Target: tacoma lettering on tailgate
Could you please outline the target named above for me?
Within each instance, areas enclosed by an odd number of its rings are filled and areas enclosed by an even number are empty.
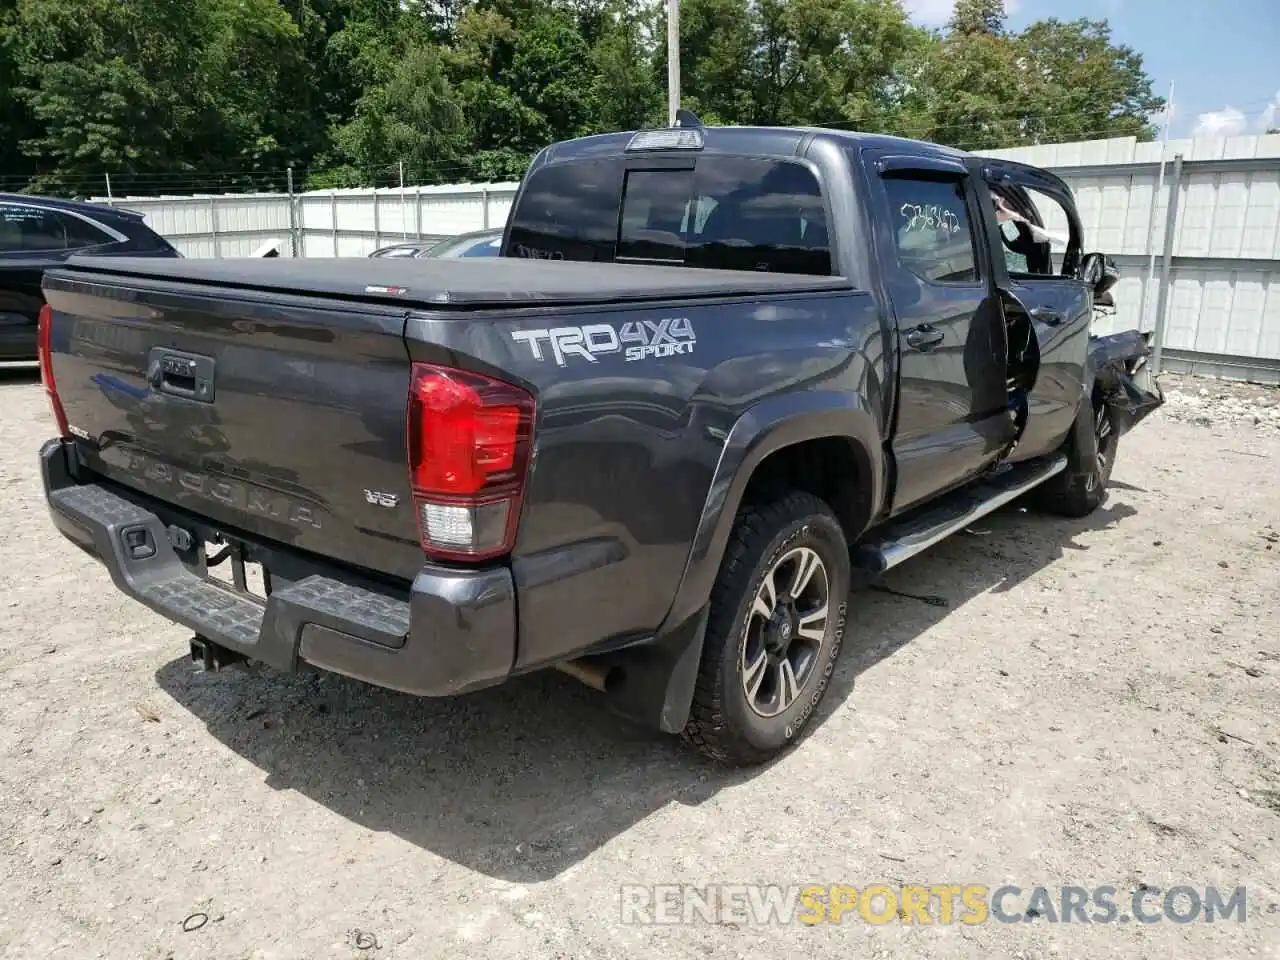
[[[323,526],[319,510],[286,495],[244,482],[177,468],[168,464],[137,454],[129,454],[127,468],[131,474],[149,482],[149,486],[162,488],[156,492],[163,497],[167,493],[178,493],[178,502],[184,494],[227,506],[250,514],[288,523],[297,526],[319,529]]]

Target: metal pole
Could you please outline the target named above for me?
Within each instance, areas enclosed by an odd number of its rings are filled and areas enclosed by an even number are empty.
[[[339,255],[339,239],[337,219],[337,204],[336,189],[331,189],[330,202],[331,234],[333,255],[336,259]]]
[[[1153,376],[1160,373],[1163,342],[1167,319],[1167,311],[1170,294],[1170,282],[1171,264],[1175,240],[1175,233],[1183,159],[1183,154],[1175,154],[1170,188],[1170,200],[1164,230],[1164,246],[1161,271],[1161,279],[1157,304],[1152,347],[1151,365]]]
[[[291,256],[295,258],[299,256],[297,213],[295,203],[293,168],[290,165],[287,169],[287,182],[289,221]]]
[[[482,224],[484,229],[488,229],[490,225],[490,196],[488,188],[486,186],[482,191]]]
[[[680,45],[679,0],[667,0],[668,35],[667,40],[668,66],[668,125],[674,127],[677,113],[680,106]]]
[[[113,205],[113,197],[110,177],[109,173],[104,173],[108,205]]]
[[[1154,239],[1152,235],[1156,207],[1163,192],[1168,139],[1173,106],[1174,84],[1171,80],[1162,129],[1159,173],[1157,185],[1150,204],[1146,234],[1149,259],[1147,278],[1140,299],[1139,315],[1137,328],[1141,330],[1146,323],[1148,294],[1154,278],[1156,254]]]
[[[374,232],[375,248],[381,247],[380,224],[378,196],[378,191],[376,185],[373,189],[373,212]]]
[[[216,197],[211,196],[209,201],[210,205],[210,222],[212,241],[213,256],[216,258],[220,257],[220,249],[218,227],[218,221]]]
[[[404,160],[399,160],[399,182],[401,194],[401,212],[403,239],[407,241],[409,233],[407,227],[407,220],[405,186],[404,165]]]

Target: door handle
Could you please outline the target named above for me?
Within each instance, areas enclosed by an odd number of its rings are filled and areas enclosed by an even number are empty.
[[[906,342],[911,349],[923,350],[940,343],[944,340],[945,336],[944,332],[926,324],[917,327],[909,331],[906,336]]]
[[[1037,307],[1030,310],[1030,315],[1034,321],[1043,323],[1049,326],[1058,326],[1064,323],[1066,318],[1064,314],[1051,308],[1045,307]]]
[[[214,374],[215,362],[212,358],[191,354],[181,353],[158,347],[152,349],[149,359],[148,381],[155,392],[207,403],[214,402]]]

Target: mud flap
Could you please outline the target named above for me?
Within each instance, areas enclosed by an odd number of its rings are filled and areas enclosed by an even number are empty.
[[[606,703],[615,712],[641,725],[667,733],[678,734],[685,728],[689,718],[698,674],[710,605],[705,606],[668,633],[651,641],[587,659],[595,666],[605,669],[620,668],[621,678],[616,687],[606,691]]]
[[[1152,376],[1148,359],[1150,334],[1133,330],[1107,336],[1091,337],[1088,355],[1088,372],[1109,411],[1112,427],[1118,436],[1126,433],[1164,403],[1164,395]],[[1085,396],[1093,396],[1091,388]]]

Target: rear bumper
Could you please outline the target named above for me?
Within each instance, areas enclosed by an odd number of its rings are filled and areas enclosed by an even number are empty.
[[[39,452],[46,495],[54,526],[67,538],[105,564],[117,588],[158,613],[223,646],[288,672],[305,663],[392,689],[425,696],[450,696],[503,681],[511,672],[516,646],[515,595],[511,572],[504,567],[471,572],[424,566],[404,597],[355,585],[337,567],[316,562],[315,572],[273,591],[265,604],[215,584],[185,565],[171,544],[167,529],[175,520],[169,507],[100,483],[77,480],[74,448],[64,440],[51,440]],[[140,551],[128,548],[126,535],[145,544]]]

